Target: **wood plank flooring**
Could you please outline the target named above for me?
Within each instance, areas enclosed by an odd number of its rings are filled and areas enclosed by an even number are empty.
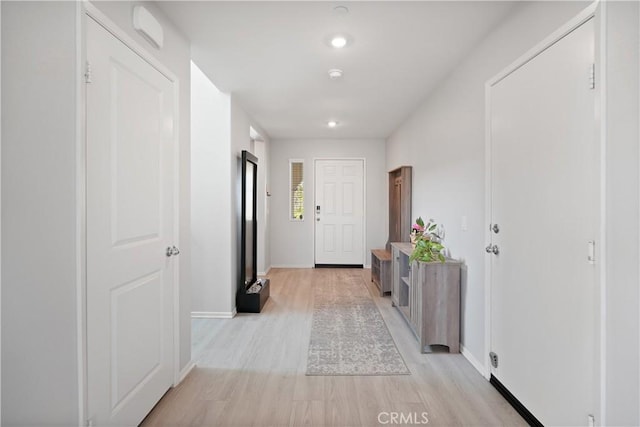
[[[193,321],[193,357],[197,366],[181,384],[168,392],[144,421],[142,426],[257,426],[343,426],[424,425],[426,412],[427,425],[438,426],[471,425],[476,426],[525,426],[525,422],[478,372],[459,354],[420,354],[416,339],[388,298],[381,298],[370,280],[370,271],[366,269],[275,269],[270,272],[271,297],[261,314],[239,314],[235,319],[198,319]],[[355,274],[369,289],[412,375],[398,376],[305,376],[313,303],[312,287],[342,280]]]

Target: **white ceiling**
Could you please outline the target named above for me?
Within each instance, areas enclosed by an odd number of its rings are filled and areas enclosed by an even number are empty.
[[[502,1],[387,1],[365,2],[301,1],[259,2],[177,1],[158,4],[191,41],[193,59],[222,92],[235,93],[243,107],[271,138],[387,138],[437,85],[511,9],[515,3]],[[353,41],[342,50],[328,46],[328,38],[335,33],[346,33]],[[326,72],[332,68],[345,70],[342,80],[330,80]],[[336,5],[347,5],[350,13],[339,15],[333,10]],[[325,125],[331,118],[340,124],[332,130]]]

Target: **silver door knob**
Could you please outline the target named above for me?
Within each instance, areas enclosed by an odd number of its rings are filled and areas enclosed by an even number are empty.
[[[174,245],[175,246],[167,247],[166,252],[166,256],[169,257],[176,255],[178,255],[180,252],[178,248]]]
[[[492,253],[496,255],[498,255],[500,251],[499,252],[499,247],[496,245],[488,245],[485,249],[486,252],[488,253]]]

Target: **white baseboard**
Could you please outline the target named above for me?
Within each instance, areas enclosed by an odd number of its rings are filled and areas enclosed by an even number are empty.
[[[191,312],[191,318],[195,318],[216,319],[228,319],[232,318],[236,316],[237,312],[236,308],[231,312]]]
[[[371,265],[370,264],[366,264],[362,267],[365,269],[371,269]]]
[[[314,266],[312,265],[273,265],[271,268],[293,269],[307,269],[314,268]]]
[[[190,361],[180,372],[179,374],[177,383],[173,386],[176,386],[180,384],[195,367],[196,366],[194,362]]]
[[[271,270],[272,268],[273,267],[268,267],[270,268],[267,268],[266,272],[258,272],[257,275],[260,276],[267,276]]]
[[[460,352],[478,372],[484,377],[486,377],[486,373],[487,371],[485,366],[481,363],[472,355],[470,351],[465,348],[461,343],[460,346]]]

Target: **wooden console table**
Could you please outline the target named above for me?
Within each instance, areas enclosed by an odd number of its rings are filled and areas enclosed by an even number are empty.
[[[391,274],[392,290],[392,303],[403,316],[418,339],[422,353],[431,351],[431,346],[438,345],[447,346],[451,353],[459,353],[460,327],[460,280],[461,262],[449,258],[443,263],[438,261],[426,263],[415,261],[409,264],[409,257],[413,250],[410,243],[391,243],[392,251],[392,270]]]
[[[386,292],[391,292],[391,253],[384,249],[373,249],[371,252],[371,279],[377,286],[382,297]]]

